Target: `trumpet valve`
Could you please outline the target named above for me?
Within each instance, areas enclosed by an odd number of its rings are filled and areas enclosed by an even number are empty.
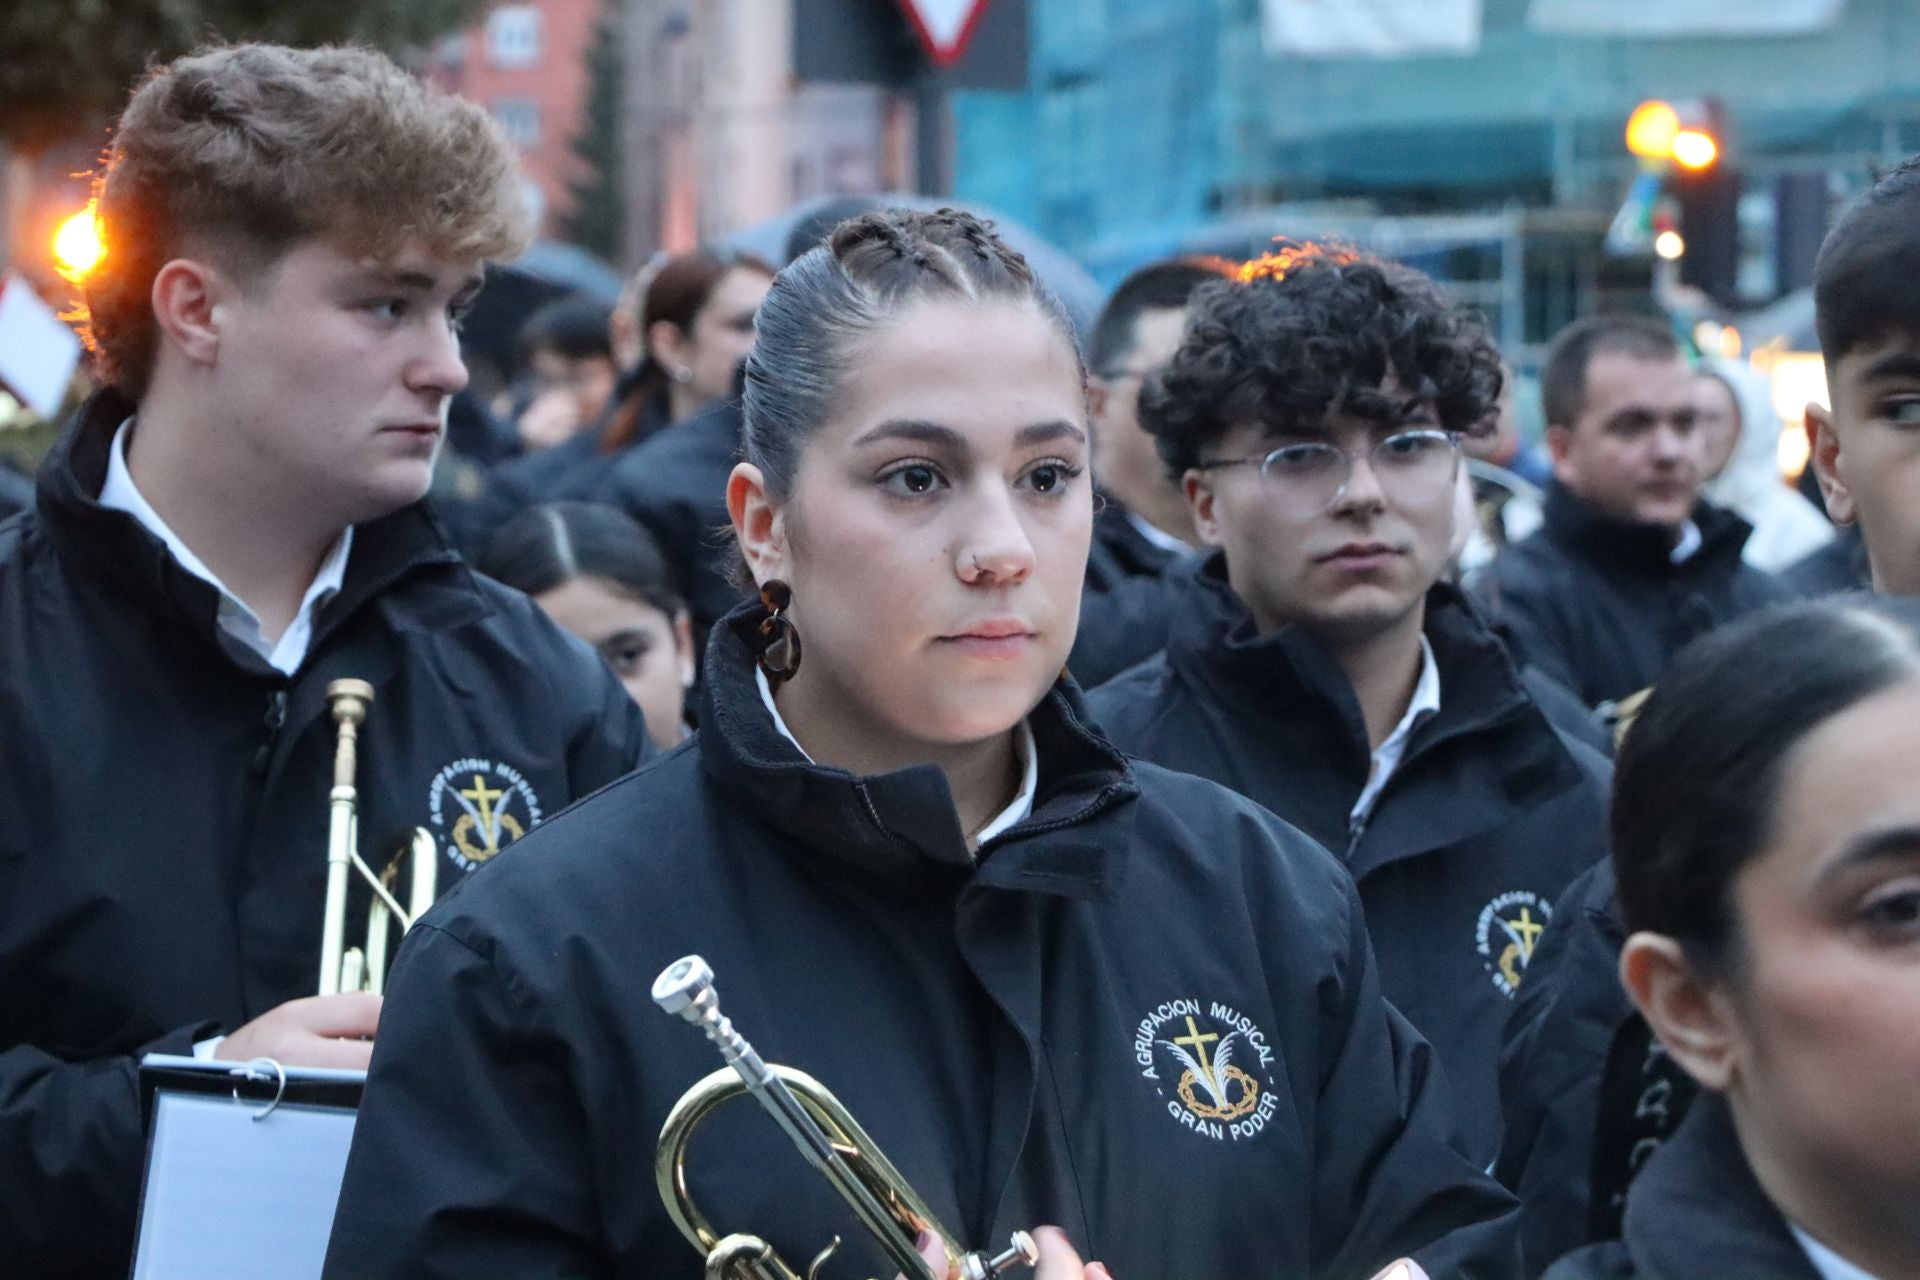
[[[979,1254],[967,1254],[962,1264],[962,1280],[990,1280],[1016,1267],[1034,1268],[1039,1260],[1039,1251],[1033,1238],[1027,1231],[1016,1231],[1012,1235],[1007,1249],[988,1259]]]

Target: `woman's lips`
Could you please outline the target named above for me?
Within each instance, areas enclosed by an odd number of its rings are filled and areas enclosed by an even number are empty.
[[[965,631],[939,637],[939,643],[952,647],[969,656],[987,659],[1009,659],[1023,655],[1038,636],[1024,623],[998,620],[972,626]]]

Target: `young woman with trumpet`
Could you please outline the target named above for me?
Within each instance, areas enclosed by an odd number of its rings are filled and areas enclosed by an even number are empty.
[[[1382,998],[1354,887],[1332,857],[1266,812],[1213,784],[1125,760],[1089,721],[1061,664],[1073,641],[1093,513],[1083,373],[1067,318],[1022,260],[968,214],[866,214],[782,272],[762,308],[746,375],[746,449],[727,492],[734,530],[761,598],[716,626],[709,645],[700,732],[690,744],[532,833],[414,930],[398,961],[328,1257],[328,1276],[695,1276],[701,1267],[660,1202],[648,1155],[678,1098],[718,1064],[710,1045],[648,1001],[645,983],[687,952],[708,958],[729,1016],[769,1061],[805,1070],[835,1092],[936,1216],[969,1245],[999,1249],[1013,1230],[1048,1222],[1118,1276],[1363,1276],[1409,1252],[1436,1274],[1503,1277],[1512,1271],[1511,1202],[1459,1152],[1430,1050]],[[755,1105],[737,1101],[707,1121],[681,1172],[690,1198],[724,1230],[753,1230],[800,1264],[837,1232],[847,1238],[827,1274],[892,1275],[896,1269]]]

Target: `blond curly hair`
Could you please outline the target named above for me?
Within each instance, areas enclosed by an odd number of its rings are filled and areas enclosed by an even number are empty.
[[[530,237],[529,213],[514,148],[482,108],[430,88],[378,52],[354,47],[298,49],[259,43],[205,48],[155,71],[140,84],[121,117],[95,186],[96,212],[106,256],[82,282],[84,331],[104,379],[137,399],[150,381],[159,336],[149,296],[158,270],[178,256],[201,256],[244,278],[258,275],[299,243],[323,238],[357,257],[386,258],[413,244],[456,261],[514,257]]]

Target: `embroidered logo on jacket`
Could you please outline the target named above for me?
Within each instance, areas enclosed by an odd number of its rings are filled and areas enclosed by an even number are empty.
[[[1171,1118],[1189,1130],[1217,1141],[1239,1141],[1255,1137],[1267,1126],[1277,1107],[1270,1068],[1275,1057],[1266,1036],[1252,1021],[1227,1004],[1184,998],[1164,1002],[1140,1022],[1135,1032],[1135,1057],[1142,1076],[1154,1086]]]
[[[1500,894],[1480,911],[1475,932],[1476,948],[1495,988],[1511,998],[1518,989],[1540,936],[1552,915],[1551,906],[1531,891],[1518,890]]]
[[[430,786],[429,818],[449,859],[467,871],[492,858],[541,820],[542,812],[538,798],[524,776],[510,765],[481,759],[469,758],[454,761],[438,772]]]

